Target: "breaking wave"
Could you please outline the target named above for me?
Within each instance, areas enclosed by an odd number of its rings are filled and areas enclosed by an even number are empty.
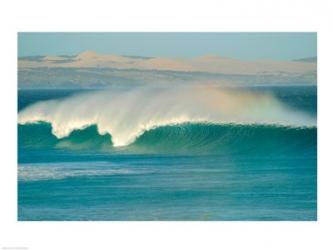
[[[73,131],[69,136],[59,139],[52,134],[52,128],[50,124],[46,123],[19,125],[19,146],[25,148],[47,148],[81,150],[89,150],[112,153],[148,153],[152,154],[175,153],[180,154],[184,153],[207,154],[249,154],[253,155],[258,154],[285,154],[299,152],[303,154],[315,154],[316,150],[317,134],[317,129],[314,127],[305,127],[301,128],[270,125],[244,125],[226,124],[220,125],[196,123],[188,123],[158,127],[145,132],[140,136],[131,145],[120,147],[114,147],[112,144],[112,135],[99,135],[96,125],[80,130]]]
[[[275,131],[273,135],[279,135],[280,130],[295,131],[289,134],[296,134],[313,129],[316,125],[316,119],[308,114],[288,108],[271,95],[240,90],[223,89],[215,87],[176,87],[164,89],[160,88],[154,89],[141,88],[129,91],[120,90],[114,91],[97,91],[79,94],[59,100],[42,101],[31,105],[22,110],[18,116],[19,130],[30,129],[30,133],[23,133],[24,139],[20,140],[24,145],[28,145],[31,139],[36,145],[47,137],[47,141],[61,146],[79,144],[80,139],[86,144],[117,147],[146,145],[148,140],[153,144],[158,141],[164,145],[176,143],[185,147],[190,147],[205,144],[212,145],[212,141],[230,140],[242,136],[257,133],[267,136],[273,136],[267,131]],[[36,138],[28,135],[35,134]],[[253,140],[259,140],[253,136]]]

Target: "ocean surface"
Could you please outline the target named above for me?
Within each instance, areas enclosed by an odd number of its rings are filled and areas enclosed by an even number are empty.
[[[19,121],[18,126],[18,221],[109,220],[271,220],[312,221],[317,219],[317,100],[316,87],[253,87],[241,89],[241,93],[222,95],[227,101],[221,104],[211,100],[219,97],[220,93],[203,100],[198,94],[183,96],[184,102],[176,103],[178,93],[167,93],[167,98],[161,93],[135,93],[118,95],[105,95],[99,91],[57,90],[18,90]],[[239,120],[231,120],[232,115],[241,113]],[[240,100],[246,100],[240,107]]]

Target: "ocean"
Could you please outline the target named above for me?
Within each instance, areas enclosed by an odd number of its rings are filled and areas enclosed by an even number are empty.
[[[64,221],[155,220],[208,221],[212,220],[251,221],[317,221],[317,91],[315,86],[301,87],[272,86],[235,89],[202,91],[182,89],[168,90],[140,90],[136,91],[120,90],[18,90],[18,221]]]

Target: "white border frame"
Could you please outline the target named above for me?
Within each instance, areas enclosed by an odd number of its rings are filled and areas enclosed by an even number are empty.
[[[31,250],[62,249],[207,249],[284,249],[332,249],[333,245],[331,237],[333,207],[332,200],[332,129],[332,96],[333,91],[332,68],[332,48],[333,44],[331,28],[332,18],[332,1],[296,0],[251,0],[238,0],[228,1],[216,0],[194,1],[166,1],[150,0],[132,1],[128,0],[116,1],[51,1],[41,0],[19,1],[15,0],[0,4],[1,45],[2,49],[1,60],[1,125],[0,204],[0,247],[26,247]],[[19,31],[159,31],[175,31],[240,32],[244,31],[269,32],[287,31],[318,32],[318,97],[318,140],[319,144],[318,163],[318,222],[312,222],[17,222],[17,139],[16,135],[17,97],[17,35]]]

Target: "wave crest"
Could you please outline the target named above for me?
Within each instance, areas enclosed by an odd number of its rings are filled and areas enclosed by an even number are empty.
[[[213,87],[202,87],[181,87],[149,89],[143,88],[127,91],[123,90],[111,91],[97,91],[80,94],[59,100],[42,101],[29,106],[20,112],[18,116],[18,123],[22,125],[27,123],[46,122],[52,124],[52,133],[58,138],[68,137],[74,130],[81,130],[93,125],[97,125],[97,130],[100,135],[112,134],[112,142],[115,147],[128,145],[145,132],[157,127],[187,123],[198,123],[221,124],[229,123],[240,124],[273,124],[285,126],[316,126],[316,120],[309,115],[286,107],[273,96],[268,94],[260,94],[242,90],[229,90]]]

